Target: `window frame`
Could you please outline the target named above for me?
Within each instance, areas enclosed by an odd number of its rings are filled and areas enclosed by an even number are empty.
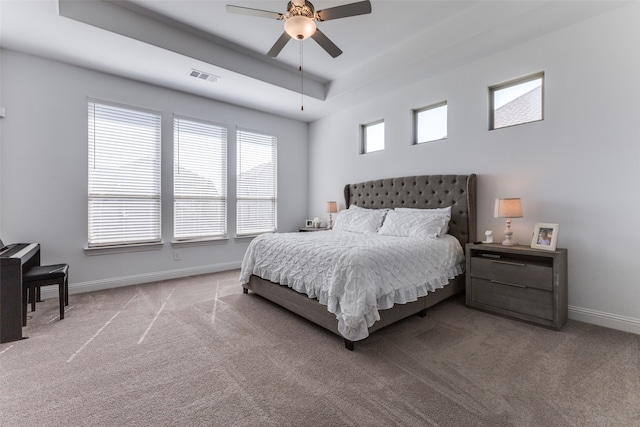
[[[420,108],[412,110],[412,124],[413,122],[412,131],[412,145],[420,145],[432,142],[442,141],[448,139],[448,101],[446,100]],[[440,138],[422,141],[418,141],[419,114],[428,111],[437,109],[443,107],[447,107],[446,114],[446,134],[444,137]]]
[[[227,192],[228,170],[228,128],[223,124],[181,115],[174,114],[173,119],[173,237],[173,243],[182,243],[211,240],[227,239],[228,235],[228,196]],[[221,145],[221,152],[219,158],[211,157],[208,162],[220,161],[219,165],[220,175],[215,177],[220,183],[220,188],[215,188],[222,194],[218,195],[200,193],[192,187],[190,194],[179,194],[178,183],[178,176],[180,172],[180,157],[180,122],[184,122],[184,126],[197,127],[211,131],[213,139],[218,138]],[[188,235],[186,234],[178,235],[179,222],[178,215],[179,200],[189,200],[193,202],[212,201],[222,201],[222,208],[220,214],[213,217],[222,219],[222,231],[208,233],[201,228],[201,233]],[[197,219],[202,223],[202,217],[198,215]],[[215,209],[204,213],[215,213]],[[186,144],[194,141],[185,141]],[[190,182],[186,184],[194,184]]]
[[[160,112],[144,108],[96,99],[87,98],[88,157],[87,171],[87,250],[107,250],[111,248],[129,248],[162,245],[162,116]],[[117,145],[112,142],[118,139],[123,140],[135,135],[143,139],[139,133],[133,133],[124,126],[108,129],[98,121],[108,119],[108,114],[113,114],[117,110],[124,110],[123,115],[115,117],[122,123],[132,123],[135,114],[139,114],[139,119],[144,115],[148,116],[147,120],[154,125],[148,129],[153,136],[149,139],[151,150],[147,155],[152,155],[151,161],[154,165],[150,180],[147,184],[151,186],[152,190],[138,194],[132,193],[132,186],[117,192],[118,184],[117,180],[105,191],[103,183],[124,175],[113,170],[109,173],[92,173],[96,168],[96,161],[104,162],[114,153],[125,159],[131,159],[131,148],[108,152],[106,157],[96,157],[96,151],[100,145],[107,146],[111,150]],[[136,202],[154,200],[153,208],[144,219],[153,221],[148,224],[148,236],[136,238],[130,233],[123,232],[119,239],[108,239],[109,231],[100,231],[100,226],[117,228],[118,221],[103,220],[114,207],[107,206],[102,209],[96,209],[95,205],[100,204],[100,200],[106,201],[105,206],[110,201],[126,200]],[[104,108],[101,118],[96,117],[96,107]],[[131,226],[129,221],[121,220],[121,227]],[[141,172],[142,168],[129,169],[129,171]],[[137,213],[136,208],[131,208],[131,212]],[[123,218],[130,215],[123,212]],[[108,113],[107,109],[112,109],[112,113]],[[143,124],[144,120],[140,120],[139,125]],[[136,225],[136,231],[141,229]],[[115,209],[119,209],[116,203]]]
[[[265,132],[244,128],[237,127],[236,132],[236,225],[235,233],[237,238],[253,237],[263,233],[276,232],[278,224],[278,164],[277,160],[278,156],[278,151],[277,136]],[[241,145],[243,142],[242,134],[247,134],[248,137],[261,137],[271,140],[271,161],[273,165],[273,169],[271,177],[273,186],[273,193],[267,196],[261,195],[260,196],[240,195],[242,183],[241,177],[242,159],[242,153]],[[270,226],[265,228],[259,228],[249,229],[248,227],[241,229],[242,222],[240,217],[241,211],[240,205],[242,201],[251,201],[249,200],[262,201],[266,200],[271,201],[272,209],[272,217],[267,220]]]
[[[386,140],[385,135],[386,131],[385,120],[381,119],[376,121],[365,124],[360,125],[361,140],[360,147],[360,154],[369,154],[384,151],[386,147]],[[382,148],[377,150],[369,151],[367,149],[367,130],[370,128],[382,124],[383,126],[382,139]]]
[[[489,95],[489,130],[495,130],[507,128],[524,124],[539,122],[544,120],[545,116],[545,74],[543,70],[529,75],[498,84],[494,85],[488,87]],[[538,119],[515,123],[499,127],[495,127],[495,93],[498,91],[530,82],[539,79],[541,80],[540,91],[541,89],[540,108],[540,119]]]

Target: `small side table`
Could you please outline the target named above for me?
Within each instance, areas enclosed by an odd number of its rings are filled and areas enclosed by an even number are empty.
[[[320,228],[312,227],[299,227],[299,232],[309,232],[324,231],[328,231],[329,229],[325,227],[318,227]]]

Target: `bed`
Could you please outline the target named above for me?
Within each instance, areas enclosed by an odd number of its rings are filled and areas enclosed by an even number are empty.
[[[359,270],[332,271],[332,277],[343,274],[347,289],[366,289],[369,281],[380,280],[383,285],[407,274],[412,278],[422,272],[412,272],[405,265],[420,263],[410,260],[412,253],[429,257],[421,245],[428,240],[429,245],[443,245],[448,248],[457,247],[457,253],[476,238],[476,175],[425,175],[383,179],[346,185],[344,189],[345,206],[353,211],[363,208],[368,214],[383,213],[386,221],[392,219],[388,212],[411,209],[419,215],[450,207],[450,218],[445,232],[436,239],[426,239],[423,243],[415,243],[413,237],[403,240],[417,246],[408,246],[396,254],[394,235],[377,237],[365,234],[356,237],[339,229],[337,217],[335,230],[310,233],[284,233],[259,236],[250,244],[241,269],[241,281],[244,293],[251,291],[341,336],[347,349],[354,350],[354,342],[365,338],[372,332],[412,315],[425,316],[428,308],[464,290],[463,262],[457,259],[454,267],[447,267],[446,279],[440,273],[437,279],[419,286],[413,291],[396,289],[391,299],[379,290],[371,308],[371,295],[365,296],[366,303],[353,302],[356,307],[366,306],[362,314],[363,319],[351,319],[351,305],[332,294],[332,288],[321,285],[315,288],[305,282],[304,278],[287,276],[289,266],[296,265],[312,271],[323,271],[349,254],[357,253],[360,259],[368,259],[369,246],[379,241],[386,253],[395,253],[395,260],[379,271],[369,275],[367,269],[375,267],[376,261],[357,262]],[[296,254],[281,254],[277,246],[300,253],[310,252],[310,258],[296,260]],[[287,261],[282,267],[273,264],[279,256]],[[381,277],[396,264],[401,266],[385,277]],[[429,256],[437,263],[445,255]],[[350,247],[344,253],[338,252],[341,246]],[[315,281],[324,276],[319,273],[314,276]],[[298,244],[304,249],[296,249]]]

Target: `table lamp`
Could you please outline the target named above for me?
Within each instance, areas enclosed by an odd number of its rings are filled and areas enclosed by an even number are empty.
[[[494,218],[506,218],[505,240],[502,243],[502,245],[511,246],[517,245],[517,242],[512,240],[512,232],[510,228],[512,218],[522,218],[523,214],[521,200],[520,198],[497,198],[495,201],[495,205]]]
[[[329,212],[329,217],[328,228],[331,229],[333,225],[332,214],[338,212],[337,209],[337,205],[336,201],[327,201],[329,202],[325,202],[325,212]]]

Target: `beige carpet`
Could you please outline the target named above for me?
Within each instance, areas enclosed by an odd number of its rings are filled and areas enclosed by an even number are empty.
[[[560,333],[468,309],[460,296],[432,308],[426,318],[413,317],[377,332],[363,342],[357,342],[355,352],[346,351],[340,338],[252,294],[242,295],[237,271],[70,296],[65,320],[56,319],[57,297],[40,303],[22,332],[29,339],[0,345],[0,426],[499,426],[640,426],[640,336],[570,321]]]

